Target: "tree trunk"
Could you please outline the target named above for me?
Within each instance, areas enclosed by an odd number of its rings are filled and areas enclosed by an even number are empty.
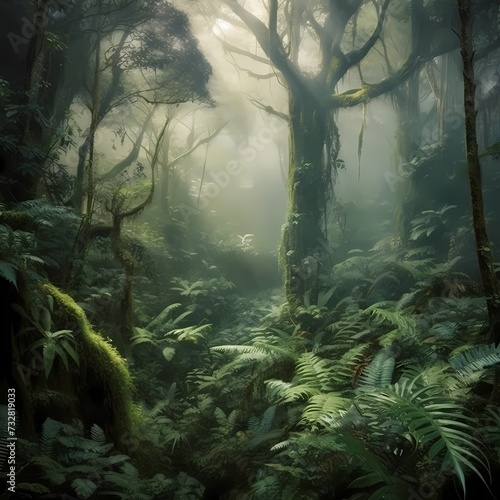
[[[497,345],[500,341],[500,307],[497,284],[493,264],[491,247],[488,237],[484,209],[480,161],[478,148],[476,122],[475,85],[474,65],[473,60],[474,54],[472,32],[473,21],[472,0],[458,0],[458,4],[461,23],[461,52],[463,64],[466,146],[469,182],[470,186],[473,222],[476,244],[478,263],[484,290],[486,296],[489,321],[489,339]]]
[[[116,258],[124,268],[124,273],[123,294],[120,303],[120,336],[118,343],[120,351],[127,356],[130,354],[130,339],[133,334],[133,278],[139,265],[132,255],[125,247],[122,241],[121,236],[122,217],[113,215],[113,228],[110,235],[112,250]]]
[[[330,137],[337,137],[337,132],[326,110],[319,107],[317,102],[312,102],[301,94],[294,95],[290,92],[290,154],[288,184],[289,195],[287,219],[283,228],[280,252],[280,261],[285,277],[285,293],[289,304],[293,307],[303,304],[306,293],[310,293],[310,299],[313,304],[321,287],[320,274],[327,274],[330,260],[327,240],[326,221],[327,215],[326,210],[327,200],[330,193],[332,166],[328,152]]]

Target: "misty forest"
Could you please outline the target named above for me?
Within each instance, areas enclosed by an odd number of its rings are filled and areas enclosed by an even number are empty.
[[[500,94],[500,2],[491,0],[2,0],[0,7],[0,249],[1,327],[0,432],[1,498],[44,499],[399,500],[500,499]]]

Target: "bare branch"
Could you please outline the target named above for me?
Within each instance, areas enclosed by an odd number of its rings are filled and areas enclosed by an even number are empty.
[[[172,167],[179,163],[187,157],[191,155],[194,151],[204,144],[209,142],[218,135],[227,124],[227,122],[217,128],[214,132],[213,132],[203,139],[202,139],[197,142],[190,148],[180,155],[178,156],[169,163],[169,167]]]
[[[220,42],[224,49],[233,53],[237,54],[242,55],[256,61],[267,65],[271,62],[266,58],[245,50],[237,47],[229,43],[222,38],[215,34],[215,38]]]
[[[271,106],[269,105],[265,105],[257,99],[251,98],[250,101],[254,106],[268,113],[278,117],[288,122],[289,120],[289,115],[285,113],[280,112],[276,110]]]
[[[150,111],[136,139],[133,144],[133,146],[127,157],[118,163],[106,173],[100,177],[99,182],[106,182],[112,179],[121,173],[135,161],[137,160],[141,147],[145,133],[151,121],[152,117],[154,113],[154,108],[150,110]]]
[[[314,93],[297,68],[288,58],[282,45],[277,30],[277,10],[278,4],[277,0],[271,0],[270,5],[270,28],[266,27],[264,23],[254,15],[242,7],[237,0],[226,0],[226,2],[233,11],[248,27],[253,33],[265,54],[269,57],[272,63],[283,75],[291,91],[297,90],[312,98],[316,98]]]
[[[380,34],[382,30],[385,19],[387,13],[390,0],[385,0],[380,12],[378,18],[377,26],[372,34],[366,42],[360,49],[352,51],[346,54],[347,63],[351,66],[357,64],[362,60],[363,60],[379,38]]]

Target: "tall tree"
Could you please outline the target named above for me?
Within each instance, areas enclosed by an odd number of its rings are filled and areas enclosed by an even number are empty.
[[[313,301],[321,286],[320,277],[328,263],[327,207],[332,188],[340,142],[336,118],[339,109],[362,104],[393,89],[411,75],[417,64],[435,56],[437,50],[447,50],[441,45],[439,49],[424,41],[420,32],[413,35],[416,42],[397,69],[376,83],[365,83],[364,77],[358,78],[359,87],[342,91],[344,80],[351,70],[359,70],[382,36],[388,16],[390,1],[338,0],[304,3],[290,0],[280,3],[276,0],[268,0],[268,25],[235,0],[227,0],[227,4],[254,34],[261,48],[285,81],[289,95],[290,135],[290,150],[288,184],[289,188],[288,216],[283,231],[280,253],[285,276],[285,290],[288,301],[293,305],[301,304],[306,293],[310,293]],[[313,75],[303,67],[301,53],[304,43],[316,40],[319,55],[318,68]],[[372,31],[368,33],[356,28],[358,19],[364,16],[369,19],[370,15],[376,18]],[[412,0],[411,16],[424,17],[421,0]],[[283,20],[287,27],[280,32],[278,20]]]
[[[474,60],[473,27],[474,15],[472,5],[472,0],[458,0],[458,7],[461,23],[460,39],[461,53],[463,65],[466,149],[471,200],[473,225],[475,237],[478,263],[487,304],[489,319],[489,339],[498,346],[500,342],[500,301],[497,282],[493,264],[492,248],[488,235],[484,207],[481,168],[477,136],[477,128],[476,119],[477,115],[475,99],[476,90]]]
[[[83,28],[90,40],[91,56],[88,60],[89,67],[81,93],[81,97],[90,113],[90,124],[84,141],[80,148],[73,202],[74,206],[90,215],[92,210],[95,169],[95,139],[98,128],[108,114],[112,111],[140,100],[152,104],[175,104],[195,100],[211,103],[206,86],[211,70],[206,60],[199,50],[196,38],[191,33],[187,17],[167,2],[160,3],[149,0],[121,0],[119,10],[112,1],[89,2],[92,22],[91,30]]]

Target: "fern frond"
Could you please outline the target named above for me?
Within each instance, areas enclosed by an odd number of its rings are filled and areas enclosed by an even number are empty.
[[[7,262],[3,260],[0,260],[0,278],[4,279],[15,286],[17,290],[17,274],[19,270],[17,266],[11,263]]]
[[[42,432],[40,437],[40,441],[42,454],[48,457],[52,456],[53,447],[57,437],[58,437],[62,428],[62,424],[59,422],[49,418],[47,418],[42,426]]]
[[[384,353],[378,353],[372,361],[363,371],[360,377],[360,386],[379,387],[388,387],[391,383],[395,365],[395,357],[389,357]]]
[[[270,448],[271,451],[281,451],[289,447],[293,441],[291,440],[286,440],[278,443]]]
[[[340,419],[345,411],[350,407],[352,403],[350,399],[342,397],[339,393],[331,392],[333,393],[322,394],[316,395],[310,398],[302,414],[302,422],[313,426],[330,427],[335,427],[339,425]]]
[[[107,444],[106,443],[106,438],[104,432],[97,424],[93,424],[90,430],[90,433],[92,440],[101,445]]]
[[[480,448],[480,443],[474,436],[478,423],[476,419],[467,416],[467,409],[445,395],[441,386],[433,385],[422,387],[419,383],[420,376],[412,379],[404,378],[392,386],[388,388],[362,394],[359,401],[361,405],[365,404],[372,410],[382,412],[399,421],[406,426],[417,447],[430,447],[427,452],[430,461],[442,455],[441,471],[451,467],[457,476],[464,492],[466,488],[465,481],[465,470],[471,470],[485,482],[484,478],[477,466],[485,470],[489,470],[488,460]]]
[[[290,383],[279,380],[272,379],[265,382],[268,392],[269,398],[279,403],[288,403],[305,399],[307,399],[322,392],[318,389],[306,384],[294,385]]]
[[[76,494],[80,497],[86,499],[91,497],[93,493],[97,490],[97,485],[92,481],[88,479],[82,478],[77,478],[72,481],[72,486]]]
[[[271,428],[271,427],[274,417],[276,409],[276,408],[275,404],[274,406],[270,406],[264,413],[262,417],[258,431],[258,433],[263,434],[268,433]]]
[[[39,483],[18,483],[17,485],[17,489],[24,492],[30,492],[39,495],[43,495],[50,494],[51,490],[45,486]]]
[[[153,333],[158,327],[162,325],[168,321],[172,312],[173,311],[178,308],[181,307],[181,303],[174,303],[170,304],[161,311],[144,329]]]
[[[465,375],[476,372],[500,363],[500,346],[492,345],[477,345],[454,357],[449,360],[452,367],[457,371]]]
[[[334,365],[332,361],[321,358],[312,353],[308,352],[301,355],[297,361],[295,375],[293,381],[295,385],[307,385],[320,390],[327,391],[332,390],[332,386],[331,382],[334,377]]]
[[[397,311],[383,308],[389,306],[393,307],[393,302],[383,302],[381,303],[374,304],[363,311],[366,314],[370,314],[372,318],[375,322],[380,324],[385,322],[390,324],[397,328],[398,330],[406,332],[412,335],[415,333],[416,323],[414,318],[405,314],[401,311]]]

